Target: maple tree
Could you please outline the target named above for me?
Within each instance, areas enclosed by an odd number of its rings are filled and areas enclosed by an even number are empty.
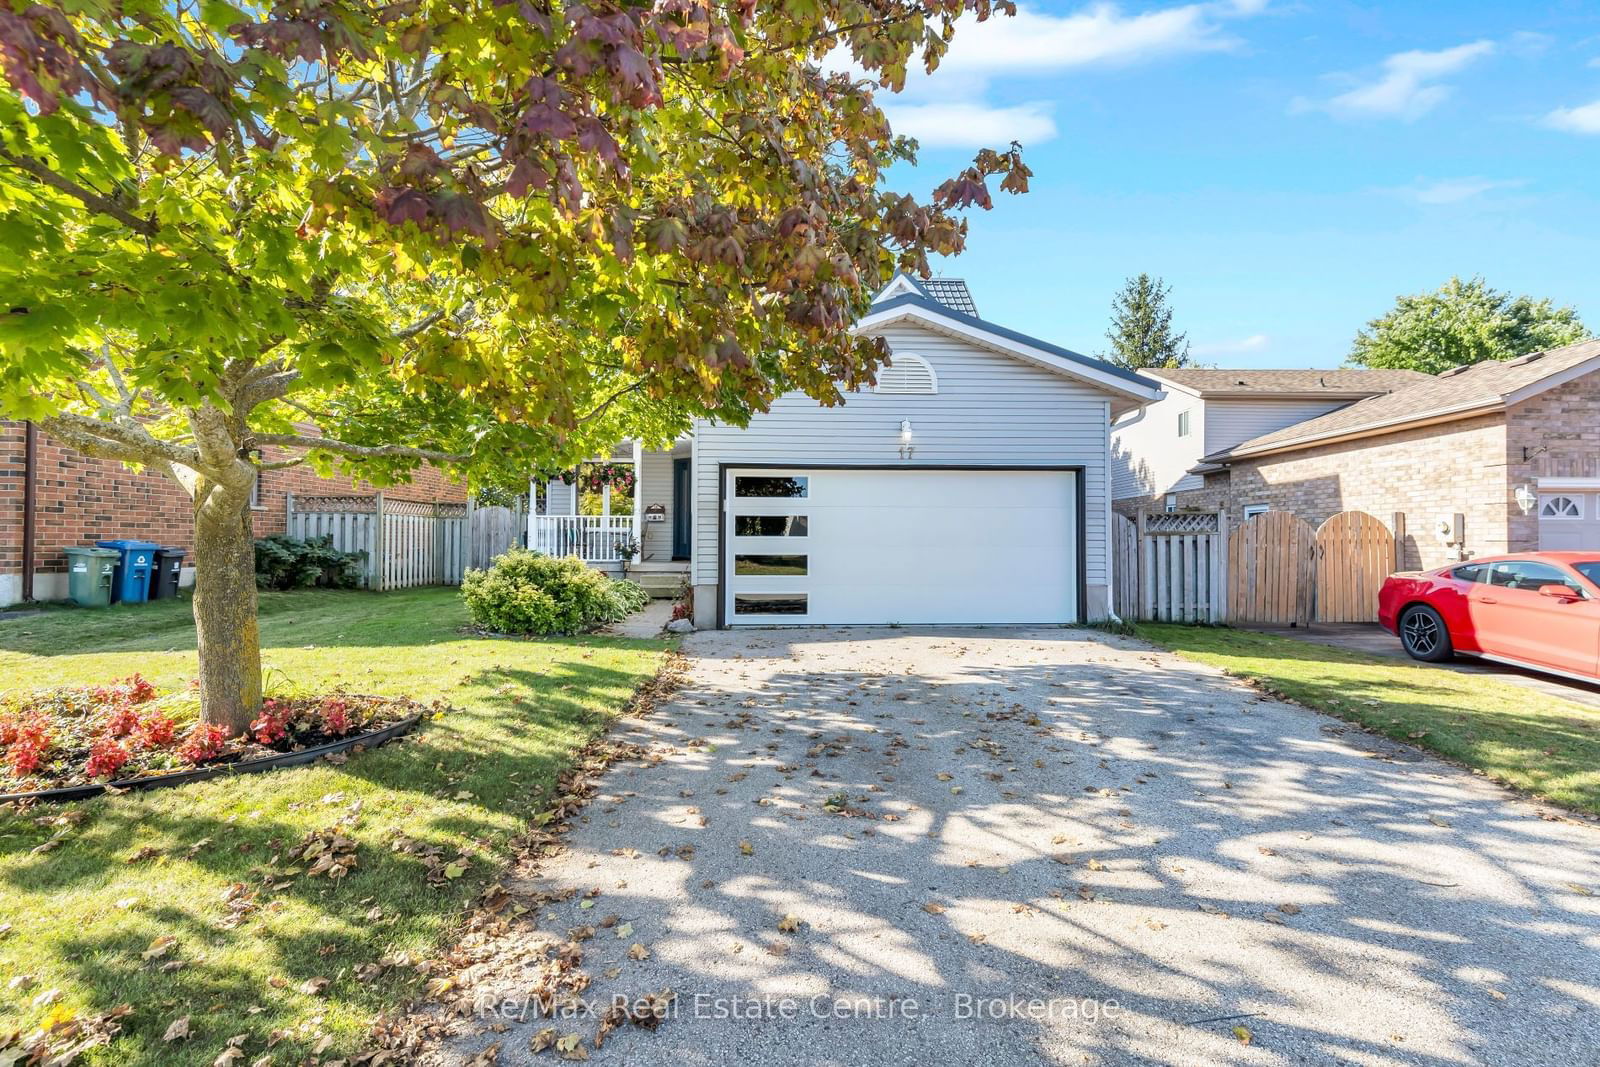
[[[927,273],[929,255],[961,251],[967,209],[990,206],[989,180],[1021,193],[1029,177],[1017,147],[985,151],[923,201],[888,188],[886,170],[914,157],[915,143],[894,135],[873,94],[900,89],[910,64],[936,67],[960,21],[1014,10],[991,0],[835,0],[560,4],[551,0],[277,0],[80,0],[70,6],[5,0],[0,18],[0,409],[90,454],[169,473],[194,499],[197,628],[204,718],[241,731],[262,698],[248,502],[260,470],[301,462],[352,471],[383,485],[430,461],[481,483],[574,462],[626,435],[665,440],[701,414],[741,423],[783,391],[799,388],[827,403],[872,378],[881,350],[848,329],[892,269]],[[833,71],[846,56],[866,78]]]

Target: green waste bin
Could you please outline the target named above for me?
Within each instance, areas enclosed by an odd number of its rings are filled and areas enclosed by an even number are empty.
[[[69,569],[69,595],[74,602],[84,607],[108,607],[111,602],[114,575],[121,553],[116,550],[96,547],[74,547],[65,548]]]

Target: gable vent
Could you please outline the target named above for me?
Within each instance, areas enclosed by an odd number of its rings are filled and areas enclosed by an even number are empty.
[[[878,369],[875,392],[886,394],[934,394],[938,392],[936,375],[929,363],[919,355],[901,352],[893,354],[888,361]]]

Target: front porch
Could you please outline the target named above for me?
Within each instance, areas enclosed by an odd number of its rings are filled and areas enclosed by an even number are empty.
[[[689,572],[691,549],[691,449],[687,438],[666,449],[645,449],[637,442],[625,442],[608,457],[596,458],[573,472],[572,481],[561,479],[532,485],[528,543],[532,550],[552,556],[575,556],[613,576],[627,576],[658,597],[676,596]]]

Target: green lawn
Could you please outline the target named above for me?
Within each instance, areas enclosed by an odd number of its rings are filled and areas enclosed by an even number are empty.
[[[1362,725],[1391,738],[1422,746],[1505,784],[1578,810],[1600,815],[1600,712],[1474,673],[1461,673],[1252,631],[1159,624],[1139,624],[1137,634],[1154,643],[1257,684],[1277,695]]]
[[[425,955],[450,934],[467,903],[509,859],[508,842],[551,795],[555,776],[663,664],[666,642],[600,638],[524,641],[463,636],[464,613],[454,590],[432,589],[398,593],[300,592],[262,595],[262,635],[269,687],[332,688],[447,700],[454,709],[405,741],[353,757],[346,762],[16,812],[0,808],[0,1033],[68,1015],[91,1016],[131,1003],[121,1038],[86,1059],[104,1064],[211,1063],[232,1036],[246,1034],[243,1064],[265,1055],[270,1032],[289,1032],[270,1051],[274,1064],[301,1062],[326,1035],[334,1040],[328,1056],[356,1049],[372,1016],[414,990],[417,977],[391,970],[377,980],[356,977],[356,969],[397,951]],[[0,685],[9,688],[99,682],[139,671],[163,688],[186,686],[195,673],[194,634],[186,603],[57,612],[0,622]],[[358,867],[339,883],[297,874],[284,850],[353,811]],[[400,835],[471,859],[463,877],[430,886],[422,860],[389,847]],[[254,907],[232,928],[224,893],[237,882],[254,893]],[[53,851],[34,851],[64,827],[40,823],[73,810],[83,814]],[[189,1016],[192,1037],[164,1043],[170,1022]],[[302,988],[312,979],[329,980],[320,994]],[[163,936],[177,941],[145,959]]]

